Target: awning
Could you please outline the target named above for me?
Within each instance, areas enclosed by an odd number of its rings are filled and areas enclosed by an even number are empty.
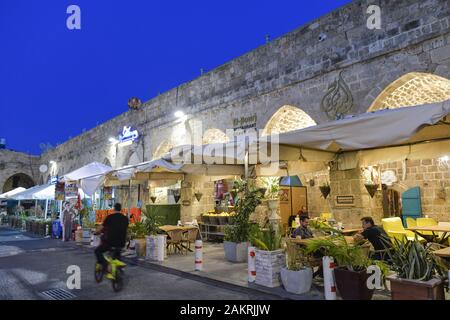
[[[80,181],[80,187],[86,195],[91,196],[95,191],[103,182],[105,178],[105,175],[114,170],[109,166],[105,165],[98,162],[93,162],[89,164],[82,167],[63,176],[62,181]]]
[[[48,184],[44,185],[38,185],[16,194],[10,197],[10,199],[19,200],[54,200],[55,194],[55,185],[51,184]]]
[[[174,164],[167,161],[163,159],[155,159],[155,160],[144,162],[140,164],[127,166],[114,170],[111,176],[115,176],[120,181],[124,181],[132,179],[135,174],[139,172],[143,173],[158,172],[172,172],[174,173],[179,172],[183,165],[181,164]]]
[[[26,188],[20,187],[17,188],[2,194],[0,194],[0,199],[7,199],[17,194],[26,190]]]
[[[319,125],[285,133],[279,135],[279,144],[293,147],[334,152],[353,151],[391,146],[450,137],[450,123],[441,121],[450,113],[450,100],[444,102],[412,107],[377,111],[360,115],[347,119],[329,122]]]

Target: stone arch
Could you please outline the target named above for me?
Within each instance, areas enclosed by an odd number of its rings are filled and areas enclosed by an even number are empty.
[[[28,189],[29,188],[34,186],[35,184],[34,180],[28,175],[23,173],[16,173],[8,178],[4,183],[2,193],[8,192],[16,188],[21,187]]]
[[[230,142],[229,141],[229,137],[221,130],[216,128],[212,128],[205,131],[202,138],[202,144],[224,143]]]
[[[160,143],[158,147],[156,148],[154,153],[152,159],[156,159],[159,158],[170,151],[173,147],[173,146],[168,140],[164,140],[164,141]]]
[[[274,115],[270,118],[262,132],[262,136],[266,136],[272,134],[277,134],[297,130],[302,129],[308,127],[317,125],[317,123],[305,112],[301,109],[290,105],[286,105],[277,110]]]
[[[389,84],[378,96],[373,102],[367,111],[370,112],[386,109],[392,109],[433,103],[442,102],[450,99],[450,80],[430,73],[416,72],[412,72],[406,74]]]

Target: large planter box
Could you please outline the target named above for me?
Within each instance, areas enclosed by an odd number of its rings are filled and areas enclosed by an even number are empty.
[[[389,279],[391,286],[391,296],[392,300],[445,300],[444,283],[441,279],[437,279],[435,278],[428,281],[421,281],[413,280],[401,279],[395,276],[392,276],[387,278]]]
[[[139,257],[145,257],[146,255],[146,239],[135,239],[135,247],[136,255]]]
[[[146,237],[146,259],[153,261],[164,261],[166,250],[165,252],[166,247],[167,239],[166,241],[167,236],[165,235],[158,235],[156,236],[150,236]]]
[[[82,239],[83,245],[90,245],[91,239],[91,229],[87,228],[83,228],[85,229],[82,229],[83,235],[82,234]]]
[[[284,287],[286,291],[295,294],[303,294],[309,292],[311,288],[313,276],[313,270],[310,268],[306,268],[296,271],[289,270],[283,267],[281,270],[281,279]]]
[[[281,285],[280,278],[281,269],[285,266],[285,255],[284,250],[268,251],[260,250],[256,250],[256,276],[255,283],[260,285],[273,288]]]
[[[238,243],[226,241],[223,242],[224,246],[225,258],[227,261],[234,262],[246,262],[247,260],[248,248],[249,244],[248,242]]]
[[[369,276],[366,270],[360,271],[351,271],[345,268],[338,267],[334,269],[334,273],[336,282],[336,286],[339,293],[343,300],[371,300],[373,295],[374,290],[368,288],[367,284],[367,280]]]

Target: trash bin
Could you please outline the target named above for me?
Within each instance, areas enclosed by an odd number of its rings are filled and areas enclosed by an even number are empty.
[[[62,238],[62,226],[59,219],[57,219],[53,221],[52,226],[52,237],[58,239]]]

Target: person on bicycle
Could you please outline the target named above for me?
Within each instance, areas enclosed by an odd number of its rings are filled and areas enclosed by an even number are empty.
[[[104,256],[104,253],[110,251],[114,248],[115,250],[113,258],[118,260],[120,257],[120,251],[124,246],[125,248],[127,232],[129,222],[128,218],[121,213],[122,207],[120,203],[116,203],[114,206],[114,213],[110,214],[104,221],[100,232],[103,233],[101,237],[101,242],[99,246],[95,249],[95,253],[97,260],[98,264],[102,265],[104,272],[106,272],[108,264]]]

